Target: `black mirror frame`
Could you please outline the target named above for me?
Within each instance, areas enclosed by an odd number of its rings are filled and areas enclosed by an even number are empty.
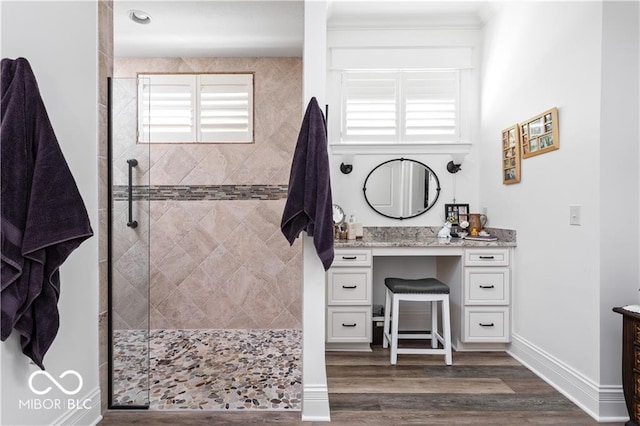
[[[363,191],[365,200],[371,209],[377,213],[385,217],[393,219],[397,219],[401,220],[413,218],[419,216],[423,214],[435,206],[440,194],[441,189],[439,179],[433,170],[425,164],[419,161],[411,159],[406,159],[401,157],[388,160],[379,164],[371,170],[365,179],[363,187]],[[424,167],[435,179],[437,185],[436,190],[436,195],[433,201],[429,207],[414,215],[404,217],[392,216],[382,213],[372,206],[367,197],[367,182],[372,173],[380,167],[386,164],[395,161],[408,161],[416,163]]]

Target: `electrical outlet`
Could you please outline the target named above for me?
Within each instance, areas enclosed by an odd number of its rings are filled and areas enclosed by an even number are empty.
[[[488,208],[486,207],[482,207],[482,214],[485,214],[483,215],[488,216]]]
[[[570,205],[570,225],[575,225],[580,226],[581,224],[581,206],[579,205]]]

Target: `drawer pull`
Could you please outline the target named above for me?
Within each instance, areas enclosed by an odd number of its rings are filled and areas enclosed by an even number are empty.
[[[342,259],[345,260],[356,260],[357,258],[357,256],[342,256]]]
[[[481,323],[478,324],[482,327],[493,327],[494,325],[494,323],[489,323],[487,324]]]
[[[357,324],[356,323],[348,324],[342,323],[342,326],[345,327],[356,327]]]
[[[496,257],[492,255],[489,256],[485,255],[483,255],[485,256],[481,255],[478,257],[481,259],[486,259],[484,260],[489,259],[487,260],[493,259]]]
[[[493,285],[479,285],[479,288],[484,289],[491,289],[496,287]]]
[[[353,289],[357,288],[357,285],[352,285],[346,286],[348,285],[342,285],[342,288],[347,289]]]

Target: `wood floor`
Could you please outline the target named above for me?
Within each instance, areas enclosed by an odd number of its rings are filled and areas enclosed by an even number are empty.
[[[598,423],[550,386],[505,353],[453,353],[453,366],[445,367],[442,356],[400,355],[396,366],[390,366],[388,351],[378,346],[370,353],[328,352],[326,360],[332,424],[343,425],[505,425],[535,424],[594,425]],[[106,412],[100,426],[125,425],[157,426],[162,425],[211,425],[273,423],[284,425],[322,425],[327,423],[300,422],[300,412],[221,412],[113,411]]]

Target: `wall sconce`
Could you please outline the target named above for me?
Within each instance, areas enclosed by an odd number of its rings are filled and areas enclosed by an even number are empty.
[[[448,172],[452,174],[454,174],[460,171],[461,169],[461,165],[464,158],[464,154],[453,154],[451,155],[452,159],[453,160],[448,162],[446,167]]]
[[[345,156],[344,158],[343,156],[343,161],[340,165],[340,171],[344,174],[348,174],[352,172],[353,170],[353,157],[351,156]]]
[[[455,164],[454,161],[449,161],[446,167],[448,172],[454,174],[461,170],[461,164]]]

